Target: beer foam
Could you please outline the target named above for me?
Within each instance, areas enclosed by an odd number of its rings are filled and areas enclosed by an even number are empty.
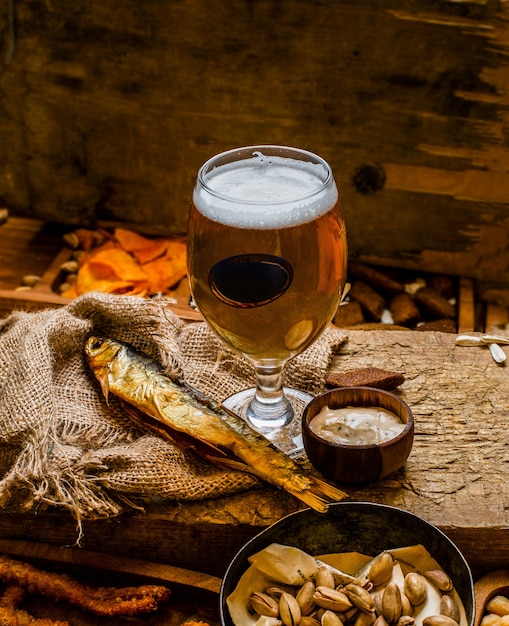
[[[329,211],[337,201],[338,195],[336,186],[333,181],[329,185],[324,185],[326,173],[322,165],[278,156],[267,156],[255,151],[252,158],[219,166],[207,173],[203,179],[207,188],[197,184],[193,196],[194,204],[201,213],[210,219],[223,224],[240,228],[265,229],[289,227],[312,221]]]

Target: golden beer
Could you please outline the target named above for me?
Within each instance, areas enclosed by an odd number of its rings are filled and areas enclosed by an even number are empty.
[[[332,318],[338,305],[346,274],[347,248],[344,224],[339,208],[338,194],[331,172],[320,163],[255,152],[244,158],[208,169],[206,164],[202,169],[195,188],[188,232],[188,268],[193,298],[205,319],[218,335],[237,350],[259,363],[267,364],[285,361],[301,352],[314,342]]]

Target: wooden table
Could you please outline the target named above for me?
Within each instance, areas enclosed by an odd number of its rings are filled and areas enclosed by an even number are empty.
[[[486,348],[455,347],[455,335],[412,331],[349,331],[349,339],[335,358],[332,368],[343,371],[372,365],[405,373],[406,381],[399,390],[413,410],[416,424],[414,447],[404,469],[383,482],[363,488],[348,489],[351,499],[388,504],[411,511],[439,527],[457,544],[472,568],[475,578],[497,569],[507,569],[509,562],[509,373],[507,366],[496,365]],[[289,495],[269,486],[233,496],[189,504],[167,503],[113,519],[85,523],[82,544],[85,548],[172,564],[221,576],[237,550],[244,542],[281,517],[302,507]],[[66,514],[47,511],[32,515],[0,513],[0,538],[24,538],[58,545],[75,543],[77,538],[76,522]]]

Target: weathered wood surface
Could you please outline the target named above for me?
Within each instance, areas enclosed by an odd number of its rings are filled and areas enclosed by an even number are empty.
[[[414,447],[404,469],[379,484],[348,490],[351,499],[383,503],[412,511],[442,529],[460,548],[477,576],[498,569],[506,569],[509,561],[509,440],[507,433],[509,418],[509,379],[507,367],[497,366],[485,348],[454,347],[454,335],[408,331],[349,331],[349,339],[335,359],[334,368],[340,371],[372,366],[403,372],[407,379],[399,390],[414,412],[416,428]],[[230,497],[188,504],[171,503],[150,507],[146,513],[136,513],[109,520],[85,523],[83,547],[177,565],[221,576],[238,548],[258,531],[301,507],[290,495],[268,487]],[[0,536],[4,538],[26,538],[56,544],[72,544],[77,538],[76,524],[66,515],[43,510],[34,516],[0,513]]]
[[[484,0],[388,0],[384,1],[268,0],[213,3],[202,0],[180,2],[100,0],[5,0],[0,9],[0,200],[8,207],[56,222],[91,223],[98,219],[116,219],[177,233],[184,233],[195,173],[206,158],[226,148],[263,142],[298,145],[320,153],[331,162],[340,186],[348,225],[351,255],[369,260],[502,282],[508,281],[509,263],[508,93],[509,3]]]

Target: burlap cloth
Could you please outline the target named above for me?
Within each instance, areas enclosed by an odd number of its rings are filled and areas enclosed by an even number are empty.
[[[67,508],[78,521],[117,515],[150,499],[197,500],[234,493],[260,485],[256,478],[243,472],[220,469],[199,459],[191,452],[183,452],[171,443],[144,431],[131,421],[112,396],[108,407],[84,358],[84,341],[92,334],[111,337],[128,343],[160,362],[168,373],[179,375],[206,394],[219,401],[252,383],[254,379],[250,363],[228,350],[202,322],[185,323],[168,309],[164,301],[93,293],[80,297],[65,307],[33,313],[16,311],[0,323],[0,507],[16,510],[35,510],[50,506]],[[312,347],[288,364],[285,383],[315,394],[323,390],[332,352],[346,338],[342,332],[328,329]]]

